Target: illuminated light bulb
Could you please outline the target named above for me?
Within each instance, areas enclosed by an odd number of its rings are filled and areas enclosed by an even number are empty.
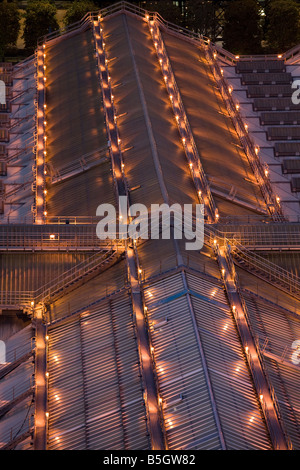
[[[47,195],[47,190],[45,190],[43,191],[44,195]]]
[[[160,366],[159,371],[162,373],[164,373],[164,369],[161,367]]]
[[[249,350],[248,346],[244,348],[246,349],[245,350],[246,354],[248,354]]]
[[[166,83],[167,81],[167,76],[164,76],[164,79]]]
[[[234,370],[237,372],[239,372],[240,368],[238,367]]]
[[[45,337],[46,341],[50,340],[49,339],[49,336],[48,335]]]
[[[44,50],[46,46],[44,45],[46,44],[43,44],[43,48]]]
[[[57,395],[55,395],[55,399],[58,401],[59,400],[59,396]]]
[[[46,77],[43,78],[44,82],[46,82]]]
[[[159,61],[161,65],[162,63],[162,59],[160,57]]]
[[[47,170],[44,170],[44,175],[48,174],[47,173]]]
[[[278,195],[276,198],[276,201],[279,205],[280,201],[280,197]]]
[[[223,267],[221,271],[223,277],[225,274],[225,270]]]
[[[231,94],[233,90],[232,86],[228,86],[230,87],[228,89],[230,94]]]
[[[157,42],[154,42],[155,47],[157,48],[158,44]]]
[[[57,362],[58,362],[58,358],[59,357],[55,356],[52,358]]]
[[[170,99],[172,102],[173,98],[173,95],[170,95]]]
[[[162,404],[162,398],[160,396],[158,399],[159,404]]]
[[[47,412],[45,413],[47,420],[49,417],[49,412]]]
[[[121,165],[122,170],[123,169],[125,168],[125,164],[123,162]]]
[[[229,325],[225,325],[223,328],[223,330],[227,330],[228,326]]]
[[[255,150],[256,155],[257,155],[259,151],[259,147],[257,146],[256,145]]]
[[[193,167],[193,165],[190,161],[189,166],[191,170]]]
[[[277,56],[279,59],[282,58],[282,54],[278,54],[278,56]]]
[[[214,59],[216,59],[217,55],[215,51],[213,55]]]
[[[177,114],[175,117],[178,122],[179,120],[179,116]]]
[[[55,239],[55,234],[50,234],[50,239],[53,240]]]
[[[145,313],[146,312],[148,311],[148,307],[146,305],[144,308]]]
[[[154,351],[154,347],[152,345],[150,349],[151,351],[152,354]]]
[[[34,301],[31,301],[31,305],[33,308],[34,304]]]
[[[58,441],[60,440],[59,437],[55,437],[55,440]]]
[[[236,306],[235,305],[233,306],[232,307],[233,312],[237,311],[236,310]]]
[[[146,19],[148,22],[149,18],[149,15],[146,15]]]
[[[45,103],[43,107],[44,107],[45,110],[47,107],[47,105]]]
[[[44,64],[43,69],[46,70],[46,65],[45,66]]]
[[[122,215],[120,215],[119,218],[120,222],[123,218]]]
[[[153,33],[153,28],[150,28],[150,32]]]
[[[142,272],[142,269],[140,267],[138,270],[139,274],[143,273]]]
[[[47,136],[44,136],[44,141],[48,140],[47,139]]]
[[[245,130],[248,131],[248,126],[249,125],[245,124]]]
[[[224,71],[221,67],[220,73],[221,71],[222,76],[224,72]]]
[[[44,121],[44,126],[48,125],[47,124],[47,121]]]
[[[46,216],[47,216],[47,211],[44,211],[43,215]]]
[[[121,142],[121,139],[119,137],[118,139],[118,144],[122,143]]]
[[[49,376],[49,372],[45,372],[47,373],[45,374],[48,379]]]
[[[214,239],[213,242],[215,246],[217,243],[217,239]]]
[[[261,395],[259,396],[261,403],[263,400],[263,394],[259,394]]]
[[[45,151],[43,153],[45,157],[47,155],[47,151]]]
[[[44,52],[43,57],[46,58],[46,54]]]
[[[264,171],[266,178],[269,174],[269,173],[268,169],[264,169],[266,170]]]
[[[182,141],[184,145],[186,141],[186,140],[183,136]]]
[[[219,219],[219,214],[217,212],[215,215],[216,219]]]
[[[238,111],[240,109],[240,105],[238,104],[236,104],[236,110]]]
[[[249,421],[252,422],[254,421],[254,417],[252,416]]]
[[[236,54],[235,59],[239,59],[240,58],[238,54],[237,56]]]
[[[201,197],[202,195],[202,191],[200,190],[198,190],[198,196]]]

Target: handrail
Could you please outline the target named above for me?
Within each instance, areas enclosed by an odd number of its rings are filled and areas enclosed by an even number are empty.
[[[4,292],[0,292],[0,305],[20,305],[31,306],[32,309],[36,303],[49,301],[48,300],[59,292],[72,284],[95,269],[113,261],[117,257],[125,250],[119,250],[117,246],[116,249],[107,250],[101,249],[87,259],[69,269],[59,276],[34,291]]]

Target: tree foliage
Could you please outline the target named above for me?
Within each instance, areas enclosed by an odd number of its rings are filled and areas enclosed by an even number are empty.
[[[3,56],[5,51],[5,48],[9,45],[15,45],[17,40],[20,29],[20,16],[16,3],[11,3],[4,2],[0,4],[0,55]]]
[[[300,21],[300,5],[293,0],[274,0],[269,2],[268,6],[266,9],[266,15],[268,22],[266,39],[271,52],[280,53],[298,44],[300,37],[299,33]]]
[[[71,4],[67,10],[64,18],[64,22],[66,26],[79,21],[83,18],[86,13],[90,11],[95,11],[99,9],[99,5],[98,7],[93,1],[84,1],[76,0]]]
[[[29,0],[27,6],[25,17],[25,23],[23,37],[27,48],[33,49],[36,47],[37,41],[39,38],[53,31],[57,30],[59,26],[55,16],[57,11],[55,4],[53,2],[46,0]]]
[[[235,54],[255,54],[261,52],[261,39],[260,10],[258,2],[255,0],[233,0],[228,3],[225,11],[224,20],[224,29],[223,33],[224,47]]]

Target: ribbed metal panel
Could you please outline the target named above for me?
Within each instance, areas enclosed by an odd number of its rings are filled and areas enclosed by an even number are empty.
[[[232,123],[228,117],[223,99],[219,92],[215,81],[207,64],[203,51],[199,48],[167,33],[163,33],[164,42],[181,96],[205,173],[211,186],[211,191],[215,188],[221,191],[226,197],[233,187],[237,198],[258,207],[264,205],[261,194],[257,186],[249,182],[249,175],[253,174],[248,160],[245,154],[241,149],[239,140]],[[225,201],[212,194],[215,200],[221,217],[234,213],[238,215],[248,213],[247,208],[234,204],[234,209],[232,199],[228,197]]]
[[[298,159],[285,159],[283,162],[283,173],[289,173],[287,174],[296,173],[300,173],[300,158],[296,158]]]
[[[248,88],[248,96],[251,97],[262,97],[283,96],[281,97],[287,96],[291,96],[292,94],[292,89],[290,85],[249,85]]]
[[[289,83],[289,85],[292,81],[292,77],[290,73],[246,73],[242,75],[242,79],[241,79],[243,84],[276,84]]]
[[[300,124],[300,112],[296,111],[291,111],[289,112],[263,112],[261,115],[261,121],[263,125],[280,124]]]
[[[46,70],[47,80],[47,112],[46,117],[49,122],[47,146],[47,163],[56,171],[67,164],[75,161],[107,145],[107,141],[96,60],[93,42],[92,32],[88,30],[59,42],[47,48]],[[85,215],[95,216],[97,206],[104,202],[113,203],[114,194],[109,161],[67,181],[49,187],[47,199],[47,205],[48,215]]]
[[[280,127],[282,126],[279,126],[275,127],[269,127],[267,131],[268,135],[268,138],[274,140],[292,139],[299,140],[300,138],[300,128],[298,127],[288,126]]]
[[[34,406],[31,398],[27,399],[20,403],[14,408],[13,413],[6,414],[2,419],[0,425],[0,447],[4,447],[6,445],[10,442],[19,437],[23,434],[28,433],[33,429],[34,421]]]
[[[293,315],[289,315],[288,312],[274,304],[248,294],[244,294],[249,314],[250,321],[254,332],[263,352],[263,359],[266,371],[277,396],[280,411],[284,426],[288,434],[295,449],[300,449],[300,409],[299,405],[300,387],[300,369],[292,363],[292,342],[300,338],[300,321]]]
[[[236,69],[238,73],[247,72],[251,71],[252,72],[270,72],[268,71],[277,72],[281,72],[285,71],[285,66],[284,61],[282,61],[275,59],[277,60],[263,60],[239,61],[236,66]]]
[[[33,337],[33,330],[31,324],[24,328],[13,335],[5,341],[6,347],[6,362],[9,363],[13,362],[17,360],[32,350],[34,346]]]
[[[158,378],[160,396],[163,400],[163,412],[168,444],[170,449],[220,449],[221,447],[206,382],[193,324],[186,297],[181,295],[178,299],[175,295],[183,291],[183,284],[181,274],[177,274],[167,279],[155,283],[145,290],[145,296],[149,319],[151,335]]]
[[[66,323],[50,329],[49,350],[49,449],[147,449],[149,445],[145,419],[145,411],[139,374],[138,358],[132,320],[132,309],[129,299],[123,295],[117,299],[106,301],[85,311],[81,316]]]
[[[25,433],[30,431],[33,426],[33,415],[34,411],[33,400],[34,374],[34,367],[33,358],[31,357],[0,379],[0,407],[7,412],[0,418],[0,448],[8,444],[15,439]],[[33,346],[32,341],[33,330],[30,324],[26,327],[6,340],[6,366],[12,363],[31,351]],[[8,409],[3,407],[9,407],[16,400],[18,401]],[[28,441],[29,447],[31,441]],[[28,393],[28,396],[24,396]]]
[[[291,143],[285,142],[276,142],[275,145],[275,152],[277,156],[287,156],[300,155],[300,143],[296,142]]]
[[[225,441],[228,449],[269,449],[270,445],[262,417],[260,412],[250,376],[244,358],[231,313],[226,301],[225,295],[222,287],[205,279],[187,274],[189,288],[194,294],[192,298],[197,324],[208,366]]]
[[[275,98],[269,97],[271,98],[255,98],[254,101],[254,110],[267,110],[271,111],[280,110],[288,110],[292,109],[296,110],[299,109],[299,105],[293,103],[290,97],[288,98]]]

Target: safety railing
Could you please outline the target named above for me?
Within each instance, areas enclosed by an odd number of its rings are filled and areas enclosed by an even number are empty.
[[[74,161],[67,165],[58,169],[54,168],[49,164],[46,165],[47,171],[49,175],[51,183],[52,184],[59,182],[89,169],[93,166],[108,161],[108,150],[107,145],[94,151],[88,153],[84,155],[79,159]]]
[[[297,276],[281,267],[250,251],[236,242],[232,247],[232,253],[237,262],[243,267],[248,268],[254,272],[256,276],[260,277],[265,280],[274,283],[278,287],[291,295],[296,296],[300,296],[300,280]]]
[[[5,306],[13,305],[18,306],[23,306],[33,310],[35,304],[42,302],[46,302],[68,288],[79,280],[93,272],[102,268],[106,267],[119,258],[123,251],[117,247],[115,249],[109,250],[100,250],[86,260],[76,265],[56,278],[52,281],[43,285],[35,291],[17,291],[13,292],[7,291],[2,291],[0,294],[0,305]]]

